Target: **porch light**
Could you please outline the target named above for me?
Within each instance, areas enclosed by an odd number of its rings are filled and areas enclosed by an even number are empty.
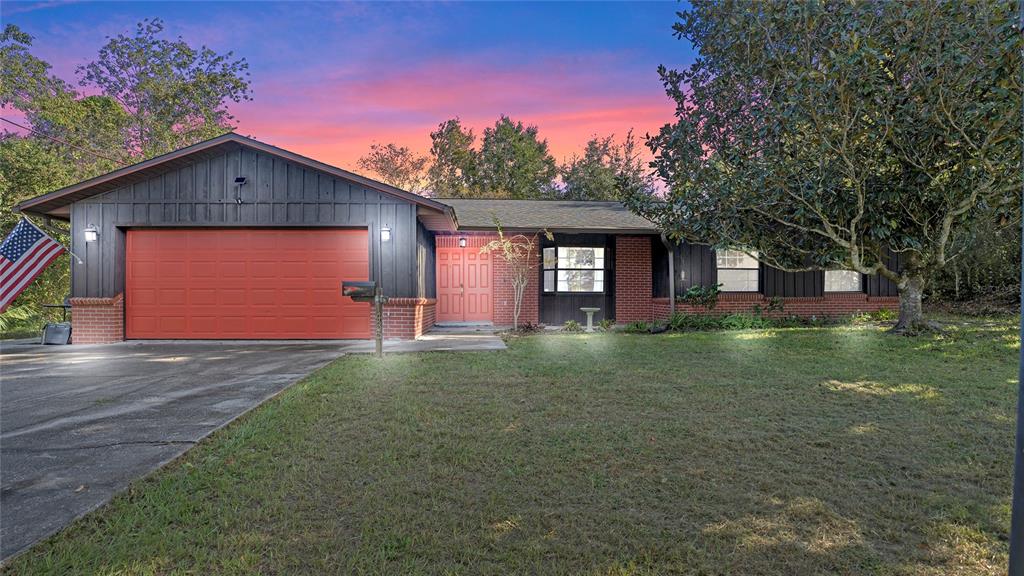
[[[388,226],[383,226],[380,231],[381,235],[381,242],[387,242],[391,240],[391,230]]]
[[[98,240],[99,232],[98,228],[94,224],[90,224],[83,230],[83,234],[85,242],[90,243],[96,242]]]
[[[460,248],[465,248],[467,245],[467,239],[464,237],[460,237],[458,241],[458,244]]]

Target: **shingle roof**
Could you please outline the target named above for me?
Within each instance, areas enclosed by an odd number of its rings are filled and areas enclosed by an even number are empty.
[[[595,201],[470,199],[442,199],[434,199],[453,208],[460,229],[495,229],[495,217],[503,229],[547,229],[551,231],[612,231],[654,233],[658,231],[651,222],[631,212],[619,202]]]

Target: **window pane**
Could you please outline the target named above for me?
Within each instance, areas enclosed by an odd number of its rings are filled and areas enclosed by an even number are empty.
[[[861,276],[859,272],[848,270],[827,270],[825,273],[825,279],[824,292],[858,292],[862,291]]]
[[[556,250],[554,247],[549,248],[543,248],[543,269],[551,269],[555,268],[557,263]]]
[[[544,282],[544,286],[543,288],[544,292],[555,292],[555,270],[545,270],[543,273]]]
[[[604,249],[600,248],[578,247],[558,247],[557,252],[557,260],[559,268],[579,269],[594,269],[603,267]]]
[[[737,250],[717,250],[716,255],[717,267],[731,269],[754,269],[758,268],[758,261],[754,258],[744,252]]]
[[[754,292],[758,291],[758,271],[755,269],[718,269],[718,283],[722,284],[720,290],[728,292]]]
[[[603,292],[604,288],[604,270],[558,270],[557,277],[557,287],[559,292]]]

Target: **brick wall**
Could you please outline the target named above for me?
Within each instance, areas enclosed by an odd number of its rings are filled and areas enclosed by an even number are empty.
[[[508,263],[503,259],[499,253],[495,253],[492,258],[493,266],[493,296],[494,306],[493,323],[498,326],[511,326],[513,322],[514,300],[514,293],[510,279]],[[535,269],[531,272],[528,283],[525,289],[519,320],[520,324],[531,323],[535,324],[539,323],[539,290],[538,277],[539,271]],[[540,250],[535,247],[532,256],[536,265],[540,266]]]
[[[651,319],[652,303],[651,237],[647,236],[616,236],[615,255],[615,320],[619,323],[626,323],[639,320],[647,321]]]
[[[384,338],[415,339],[434,326],[436,314],[436,300],[421,298],[390,298],[383,308]],[[371,321],[371,333],[376,327],[374,309],[372,304],[370,309]]]
[[[775,317],[794,316],[805,317],[815,316],[822,317],[836,317],[877,311],[883,309],[898,310],[898,297],[875,297],[862,293],[830,293],[819,297],[786,297],[781,299],[783,305],[782,310],[764,311],[764,316]],[[758,293],[726,293],[720,295],[716,307],[712,310],[677,302],[675,311],[690,314],[711,314],[722,315],[738,313],[751,313],[757,305],[763,310],[769,305],[771,300]],[[654,318],[667,318],[669,314],[669,298],[654,298],[652,303]]]
[[[69,302],[71,306],[72,330],[72,344],[94,344],[118,342],[124,340],[124,302],[123,293],[111,298],[71,298]]]

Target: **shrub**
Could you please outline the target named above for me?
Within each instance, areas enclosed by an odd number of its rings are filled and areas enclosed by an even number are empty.
[[[720,321],[723,329],[731,330],[752,329],[759,329],[771,327],[771,321],[757,314],[738,313],[722,317]]]
[[[625,326],[624,331],[630,333],[645,333],[650,331],[650,323],[641,321],[635,321],[631,322]]]
[[[610,331],[614,328],[615,324],[615,319],[606,318],[598,321],[598,328],[604,331]]]
[[[700,314],[688,314],[676,312],[668,319],[667,323],[668,329],[674,331],[697,330],[703,330],[719,328],[719,317]]]
[[[514,330],[516,333],[523,334],[530,334],[540,332],[544,330],[544,325],[537,323],[526,322],[519,324],[518,328]]]
[[[684,303],[696,306],[700,306],[708,310],[714,309],[717,305],[721,284],[710,285],[712,286],[693,285],[682,295],[678,299]]]
[[[583,329],[579,322],[575,320],[569,320],[564,323],[562,330],[564,332],[577,333],[582,331]]]

